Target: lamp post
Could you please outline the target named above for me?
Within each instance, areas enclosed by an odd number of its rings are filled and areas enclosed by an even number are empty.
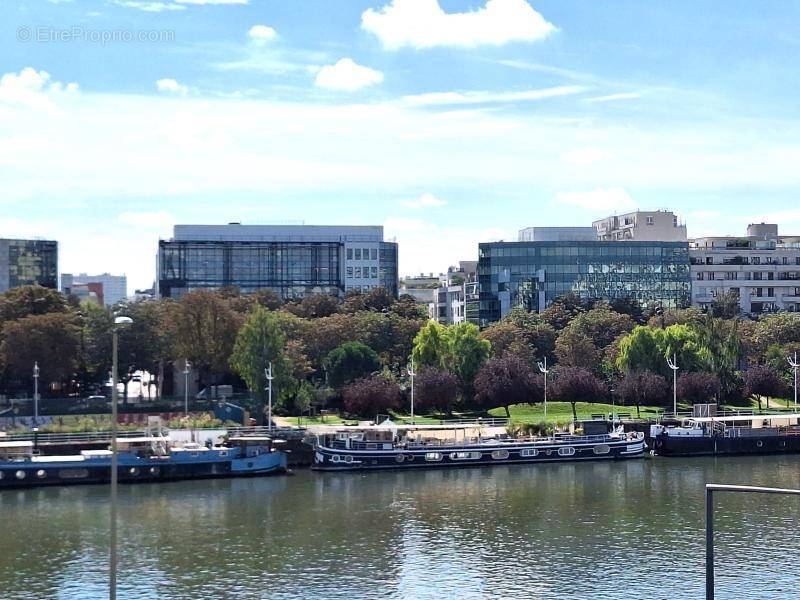
[[[118,473],[117,441],[118,397],[118,334],[120,329],[133,323],[131,318],[123,316],[115,317],[112,335],[112,386],[111,447],[112,451],[111,464],[111,496],[110,519],[109,591],[110,600],[116,600],[117,541],[117,495]]]
[[[272,430],[272,382],[274,378],[273,373],[272,367],[272,363],[270,360],[268,369],[265,369],[265,377],[268,382],[268,430],[271,434]]]
[[[33,370],[34,384],[34,422],[38,425],[38,404],[39,398],[38,387],[40,372],[38,361],[35,361]]]
[[[414,366],[413,355],[407,368],[407,372],[410,377],[411,385],[411,397],[410,401],[411,423],[413,425],[415,424],[414,401],[414,378],[416,374],[415,371]]]
[[[794,360],[791,358],[787,358],[789,365],[793,368],[794,380],[794,409],[797,413],[798,405],[797,406],[798,399],[798,368],[800,365],[797,358],[797,353],[795,350],[794,355]]]
[[[547,377],[549,370],[547,367],[547,357],[545,356],[542,362],[538,362],[537,365],[540,371],[544,376],[544,420],[547,421]]]
[[[184,394],[185,408],[185,416],[188,417],[188,378],[190,371],[191,365],[187,358],[185,360],[185,364],[184,368],[183,373],[185,377]]]
[[[677,371],[679,370],[679,366],[677,365],[676,354],[673,354],[672,360],[667,356],[666,360],[669,367],[673,372],[673,414],[677,419]]]

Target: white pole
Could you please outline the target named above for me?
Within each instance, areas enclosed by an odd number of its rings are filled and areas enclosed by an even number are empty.
[[[188,417],[188,377],[190,368],[190,364],[188,360],[189,359],[185,359],[184,376],[185,374],[185,388],[184,392],[185,400],[185,416]]]
[[[677,417],[677,372],[679,368],[677,364],[676,354],[674,353],[671,360],[668,356],[666,360],[669,367],[673,372],[673,414],[676,419]]]
[[[794,409],[796,413],[798,408],[797,406],[798,386],[797,374],[798,368],[800,364],[797,359],[797,353],[795,350],[794,355],[794,360],[787,358],[788,363],[792,366],[794,375]]]
[[[414,378],[415,374],[413,356],[411,359],[410,365],[407,370],[411,380],[411,425],[415,424],[414,401]]]
[[[265,375],[268,382],[268,430],[271,434],[272,430],[272,384],[273,376],[272,367],[272,363],[270,360],[269,364],[269,368],[265,370]]]
[[[38,399],[39,401],[38,384],[40,370],[38,366],[38,361],[35,361],[33,372],[34,378],[34,422],[38,424]]]
[[[547,376],[549,371],[547,367],[547,358],[545,355],[543,362],[538,363],[539,370],[543,373],[544,377],[544,420],[547,421]]]

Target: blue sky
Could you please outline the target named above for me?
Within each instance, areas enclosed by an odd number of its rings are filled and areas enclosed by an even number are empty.
[[[675,209],[686,220],[690,235],[738,233],[753,220],[778,220],[784,231],[800,232],[800,125],[798,121],[800,6],[797,2],[651,2],[538,0],[368,0],[364,1],[254,0],[5,0],[0,15],[0,236],[51,236],[61,241],[61,271],[126,271],[132,289],[152,283],[157,238],[167,237],[174,222],[283,222],[381,224],[401,243],[401,272],[439,271],[460,259],[475,258],[478,242],[513,238],[519,227],[578,224],[635,207]]]

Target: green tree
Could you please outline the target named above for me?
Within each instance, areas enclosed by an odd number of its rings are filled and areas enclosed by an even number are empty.
[[[114,325],[114,317],[111,311],[92,302],[86,302],[81,307],[82,317],[80,367],[82,383],[84,388],[90,385],[102,385],[107,383],[112,366],[112,333]]]
[[[593,372],[598,372],[601,365],[602,352],[588,336],[575,329],[568,327],[560,332],[556,341],[555,354],[558,361],[562,366],[580,367]]]
[[[414,344],[412,354],[415,364],[422,367],[424,365],[446,369],[449,367],[450,352],[450,339],[448,333],[448,328],[434,321],[430,321],[420,329],[414,339]]]
[[[447,328],[447,335],[449,354],[446,365],[460,380],[465,399],[470,400],[473,395],[475,377],[488,358],[491,348],[489,341],[480,338],[480,332],[478,327],[471,323],[463,322]]]
[[[286,339],[280,327],[280,323],[274,312],[257,305],[247,318],[238,333],[230,359],[231,365],[235,371],[245,382],[249,390],[263,400],[266,396],[267,379],[265,372],[272,363],[273,389],[279,391],[293,383],[288,362],[285,356]]]
[[[32,315],[41,315],[53,313],[65,313],[70,312],[70,308],[64,296],[55,290],[36,285],[29,285],[12,288],[0,296],[0,323],[17,320]]]
[[[381,369],[381,363],[378,355],[371,347],[359,342],[345,342],[330,352],[326,358],[325,363],[328,375],[329,384],[335,388],[340,388],[346,384],[365,377]]]

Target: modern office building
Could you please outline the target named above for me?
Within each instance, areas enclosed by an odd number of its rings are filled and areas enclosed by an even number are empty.
[[[0,294],[12,288],[27,285],[39,285],[53,289],[58,289],[58,245],[57,241],[41,240],[11,239],[0,239]]]
[[[483,243],[479,245],[478,279],[480,290],[479,322],[483,327],[502,318],[516,305],[539,313],[558,297],[571,292],[583,298],[602,299],[633,298],[644,306],[683,307],[691,304],[691,282],[689,272],[688,242],[632,241],[609,242],[605,241],[542,241],[538,242],[505,242]]]
[[[693,304],[700,307],[712,305],[719,293],[732,292],[739,296],[741,309],[743,313],[757,314],[766,312],[787,311],[800,312],[800,236],[779,236],[777,224],[749,224],[746,236],[707,237],[691,239],[689,246]]]
[[[396,296],[398,292],[398,249],[396,243],[384,241],[383,226],[247,225],[233,223],[226,225],[175,225],[173,239],[159,241],[157,295],[176,298],[189,291],[234,286],[246,293],[264,289],[272,289],[285,299],[323,293],[341,297],[350,290],[366,292],[376,287],[384,287]]]
[[[604,241],[668,241],[683,242],[687,241],[686,225],[680,222],[678,216],[670,211],[660,210],[656,211],[636,211],[621,215],[612,216],[593,222],[593,226],[596,231],[596,239]]]
[[[107,273],[96,275],[89,275],[82,273],[77,275],[65,273],[61,275],[61,289],[64,294],[81,296],[85,290],[92,290],[96,295],[98,283],[101,287],[100,302],[106,306],[112,306],[127,299],[127,279],[125,275],[114,275]]]

